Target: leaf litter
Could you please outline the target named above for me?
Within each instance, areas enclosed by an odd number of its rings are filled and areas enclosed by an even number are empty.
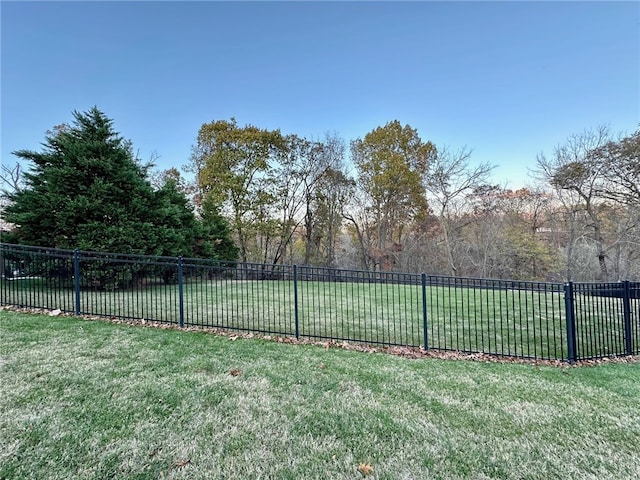
[[[218,328],[194,326],[182,327],[173,323],[166,323],[141,319],[128,319],[88,315],[77,316],[74,314],[39,308],[29,308],[10,306],[0,306],[0,310],[11,311],[19,313],[40,314],[78,318],[89,321],[105,321],[117,324],[135,327],[139,326],[178,331],[208,333],[227,338],[232,341],[239,339],[259,339],[281,343],[320,346],[326,349],[334,348],[367,353],[384,353],[405,358],[414,359],[430,358],[452,360],[462,360],[489,363],[510,363],[564,367],[592,366],[611,363],[640,363],[640,355],[615,356],[595,359],[579,360],[572,364],[564,360],[546,360],[457,351],[448,351],[426,350],[422,347],[404,346],[392,346],[374,347],[362,344],[343,341],[322,341],[249,332],[239,332]],[[242,372],[234,374],[232,370],[230,374],[236,376]]]

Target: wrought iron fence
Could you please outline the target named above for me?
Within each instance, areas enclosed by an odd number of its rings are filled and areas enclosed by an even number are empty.
[[[149,320],[187,326],[199,326],[323,340],[356,342],[372,345],[421,347],[427,349],[472,352],[537,359],[577,360],[640,353],[640,283],[557,283],[448,277],[390,272],[374,272],[305,266],[223,262],[211,260],[104,253],[0,244],[0,304],[34,308],[57,309],[74,314]]]

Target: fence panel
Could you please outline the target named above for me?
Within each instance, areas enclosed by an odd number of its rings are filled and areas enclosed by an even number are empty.
[[[168,323],[179,323],[178,259],[171,257],[152,257],[90,252],[78,252],[80,268],[80,309],[82,314],[128,319],[147,320]]]
[[[7,305],[13,305],[26,308],[40,308],[52,310],[58,309],[64,312],[75,313],[74,270],[74,253],[70,250],[37,248],[14,245],[0,245],[0,269],[2,276],[2,280],[0,284],[1,299],[0,303]]]
[[[427,276],[427,295],[430,347],[436,349],[469,352],[478,352],[527,358],[553,359],[566,358],[565,318],[562,284],[433,276]]]
[[[629,323],[631,350],[631,354],[640,354],[640,282],[629,282],[629,292],[630,314]]]
[[[421,275],[384,272],[370,272],[301,266],[298,271],[299,335],[303,337],[336,341],[353,341],[376,345],[406,345],[418,347],[422,344],[423,333],[422,324]]]
[[[295,335],[293,276],[293,267],[288,265],[267,265],[246,263],[224,262],[190,259],[183,259],[184,283],[184,302],[185,324],[206,327],[258,332],[275,335]]]
[[[374,272],[304,266],[273,265],[89,252],[0,244],[0,304],[34,308],[59,309],[65,312],[128,319],[143,319],[187,326],[199,326],[323,340],[358,342],[371,345],[399,345],[449,351],[476,352],[526,358],[571,360],[640,353],[640,282],[568,284],[432,276],[389,272]]]
[[[625,321],[625,301],[633,303],[630,313],[637,333],[638,305],[638,299],[624,298],[631,292],[637,292],[637,290],[626,290],[624,282],[616,283],[582,283],[574,284],[574,302],[576,313],[576,353],[577,359],[589,359],[630,353],[627,348]],[[631,343],[633,352],[633,341]]]

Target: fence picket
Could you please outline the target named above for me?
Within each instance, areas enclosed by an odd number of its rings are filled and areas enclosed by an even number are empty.
[[[300,338],[356,342],[372,345],[421,347],[427,350],[448,350],[541,359],[577,360],[638,353],[640,314],[635,307],[639,292],[637,283],[560,283],[452,277],[390,272],[373,272],[319,267],[255,264],[184,258],[120,254],[0,244],[1,304],[33,308],[58,309],[69,313],[135,319],[246,331]]]

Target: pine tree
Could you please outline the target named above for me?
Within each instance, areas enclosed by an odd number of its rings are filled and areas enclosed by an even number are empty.
[[[129,254],[189,256],[197,253],[210,258],[218,258],[215,249],[202,248],[204,233],[184,193],[179,190],[174,182],[169,181],[155,191],[148,180],[148,167],[141,164],[134,156],[131,144],[114,131],[112,121],[95,107],[84,113],[73,112],[74,123],[70,126],[57,127],[46,136],[42,151],[21,150],[13,153],[18,157],[33,163],[30,171],[25,173],[26,187],[8,195],[9,204],[4,208],[4,220],[16,226],[11,240],[30,245]],[[115,272],[95,272],[101,276],[96,282],[102,286],[113,285]],[[120,277],[130,282],[144,273],[131,268],[128,274]]]
[[[219,207],[210,196],[206,196],[203,200],[200,223],[200,238],[196,246],[196,254],[200,256],[229,262],[238,260],[239,249],[233,241],[231,237],[231,231],[228,223],[225,218],[221,215]]]
[[[151,214],[155,202],[153,189],[146,179],[147,170],[134,157],[130,144],[122,139],[113,129],[111,120],[95,107],[85,113],[74,112],[74,125],[59,129],[46,137],[43,151],[20,150],[13,154],[33,164],[31,171],[25,174],[26,187],[20,191],[9,195],[10,205],[5,208],[5,220],[17,226],[17,235],[21,243],[43,246],[124,253],[159,254],[162,250]]]

